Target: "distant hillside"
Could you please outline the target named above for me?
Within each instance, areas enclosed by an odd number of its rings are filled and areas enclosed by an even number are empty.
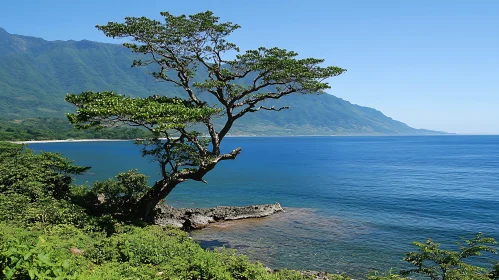
[[[64,113],[75,109],[63,100],[66,93],[71,92],[114,90],[119,93],[136,96],[146,96],[154,94],[169,95],[183,94],[181,90],[168,84],[155,81],[144,68],[130,68],[131,62],[136,56],[127,49],[119,45],[85,41],[48,41],[38,38],[10,34],[0,27],[0,118],[21,119],[35,117],[62,117]],[[234,127],[232,134],[257,135],[283,135],[370,134],[402,134],[407,135],[440,133],[434,131],[414,129],[401,122],[393,120],[375,109],[355,105],[331,95],[306,96],[298,95],[276,101],[271,105],[280,106],[289,105],[291,109],[279,112],[260,112],[242,120]]]

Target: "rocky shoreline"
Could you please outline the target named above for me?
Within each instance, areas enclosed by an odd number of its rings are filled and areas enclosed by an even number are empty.
[[[176,208],[166,205],[161,205],[156,208],[156,213],[154,217],[154,223],[158,225],[170,225],[185,230],[201,229],[212,223],[223,221],[265,217],[275,213],[284,211],[279,203],[269,204],[245,206],[219,206],[212,208]]]
[[[212,223],[233,220],[266,217],[278,212],[283,212],[284,210],[278,202],[274,204],[270,204],[243,206],[219,206],[212,208],[177,208],[167,205],[163,205],[157,206],[155,210],[154,223],[158,225],[166,226],[167,225],[176,227],[186,231],[200,229],[206,227]],[[309,279],[320,280],[325,280],[332,279],[330,274],[326,272],[305,270],[299,272],[305,277]],[[274,273],[278,271],[267,267],[268,273]]]

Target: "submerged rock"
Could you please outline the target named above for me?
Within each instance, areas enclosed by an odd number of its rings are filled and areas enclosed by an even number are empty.
[[[204,228],[210,223],[221,221],[265,217],[284,210],[279,203],[272,204],[256,205],[239,207],[225,206],[220,206],[213,208],[176,208],[166,205],[157,206],[155,210],[154,223],[158,225],[169,225],[187,230]]]

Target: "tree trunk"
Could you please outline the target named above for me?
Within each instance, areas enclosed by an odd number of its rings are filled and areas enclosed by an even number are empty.
[[[179,182],[165,182],[164,179],[156,182],[154,186],[138,201],[132,214],[138,218],[143,220],[147,220],[152,211],[160,201],[164,199],[175,187]]]

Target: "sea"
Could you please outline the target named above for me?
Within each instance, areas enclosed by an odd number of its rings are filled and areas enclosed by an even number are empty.
[[[429,238],[440,243],[443,249],[458,249],[460,238],[471,239],[479,232],[499,240],[499,136],[387,136],[275,137],[232,137],[224,139],[223,148],[226,152],[239,146],[243,150],[236,160],[223,162],[204,178],[209,183],[187,182],[176,187],[166,200],[168,204],[178,207],[212,207],[220,205],[238,206],[279,202],[286,211],[266,218],[221,222],[189,234],[205,248],[227,247],[232,248],[269,267],[326,271],[333,273],[342,273],[361,278],[374,271],[382,272],[395,271],[410,267],[403,259],[406,252],[418,250],[411,242],[418,241],[423,242]],[[141,157],[140,148],[131,141],[101,142],[75,142],[28,144],[31,149],[62,153],[79,165],[92,167],[87,174],[79,176],[75,183],[91,185],[95,180],[104,180],[124,171],[135,169],[150,176],[151,183],[159,177],[159,166],[151,159]],[[499,261],[496,255],[484,255],[484,257],[471,259],[473,263],[490,267],[491,260]]]

